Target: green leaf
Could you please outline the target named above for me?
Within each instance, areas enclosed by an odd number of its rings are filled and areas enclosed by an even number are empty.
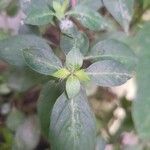
[[[61,48],[65,53],[66,54],[72,49],[75,43],[76,43],[77,46],[80,50],[82,54],[86,55],[89,49],[89,40],[86,34],[82,32],[80,32],[73,38],[62,34],[60,40],[60,46]]]
[[[8,38],[0,41],[0,59],[1,59],[12,65],[19,66],[17,67],[22,67],[26,66],[26,64],[23,57],[23,53],[22,50],[25,49],[33,47],[36,49],[36,48],[40,49],[49,49],[49,46],[44,39],[41,38],[33,35],[16,35],[18,36],[13,36]]]
[[[53,10],[54,8],[55,12],[59,12],[61,9],[61,3],[57,1],[53,1]]]
[[[23,11],[26,15],[28,15],[32,13],[35,13],[33,12],[39,10],[39,12],[43,12],[45,10],[46,11],[50,10],[50,6],[52,5],[52,1],[50,0],[41,0],[43,1],[39,0],[20,0],[21,7]]]
[[[112,59],[118,61],[124,65],[129,69],[131,70],[135,68],[137,61],[137,59],[135,55],[129,46],[124,43],[117,40],[111,39],[106,39],[108,40],[104,40],[99,42],[93,47],[91,51],[91,55],[89,56],[87,56],[87,58],[92,59],[96,61],[99,60],[108,59]]]
[[[90,80],[90,79],[86,72],[82,69],[77,71],[76,70],[75,74],[78,78],[80,81],[84,81],[85,82]]]
[[[62,68],[56,72],[51,76],[53,76],[57,78],[63,79],[67,78],[70,74],[69,70],[66,69],[66,68]]]
[[[128,33],[129,30],[129,26],[132,19],[133,12],[134,0],[103,0],[104,4],[104,5],[111,14],[116,20],[123,28],[125,31],[126,32]]]
[[[136,99],[133,104],[133,111],[132,109],[134,123],[137,131],[140,138],[144,140],[150,140],[150,114],[149,116],[150,112],[149,106],[150,106],[150,84],[150,71],[149,67],[150,61],[150,53],[149,49],[150,45],[150,22],[148,22],[141,26],[141,29],[136,36],[136,47],[138,52],[139,60],[140,60],[136,70],[137,74],[137,81],[138,89]]]
[[[110,87],[114,86],[118,86],[124,83],[132,77],[131,73],[129,73],[125,67],[123,65],[116,61],[112,60],[104,60],[92,64],[88,69],[87,67],[87,73],[90,77],[93,83],[99,86]]]
[[[28,17],[25,19],[25,23],[33,25],[44,25],[52,22],[53,18],[53,12],[51,11],[49,5],[50,7],[51,1],[47,0],[31,0],[29,1],[25,0],[21,0],[21,5],[22,9],[26,15]]]
[[[79,7],[75,7],[75,9],[67,13],[70,15],[75,17],[82,25],[91,30],[97,31],[105,29],[108,27],[106,20],[97,12],[87,7],[83,6],[77,6]]]
[[[80,68],[81,67],[82,67],[83,62],[83,58],[82,54],[81,54],[79,49],[75,47],[73,47],[73,49],[67,54],[66,59],[66,65],[68,68],[68,69],[72,70],[76,70]]]
[[[26,61],[26,62],[30,68],[31,68],[35,71],[42,74],[49,75],[50,75],[60,69],[62,66],[61,62],[57,56],[55,56],[51,48],[49,47],[48,49],[40,48],[36,48],[33,47],[25,49],[24,48],[23,53],[24,57]]]
[[[94,10],[97,10],[103,6],[102,0],[77,0],[77,6],[80,5],[88,7]]]
[[[24,25],[20,25],[18,33],[18,34],[22,35],[20,34],[29,34],[40,35],[40,32],[38,27],[37,26],[22,24]]]
[[[36,9],[31,11],[27,16],[24,21],[26,24],[35,25],[45,25],[52,22],[53,16],[54,16],[54,12],[53,12],[48,8],[43,10]]]
[[[66,91],[69,98],[70,99],[76,96],[79,92],[81,87],[80,88],[80,83],[79,79],[75,76],[71,75],[72,76],[69,76],[66,82]]]
[[[66,96],[67,95],[63,94],[59,97],[54,106],[51,117],[50,132],[51,138],[52,150],[94,150],[96,139],[96,129],[95,120],[93,114],[90,109],[87,98],[84,92],[82,90],[77,96],[69,100]]]
[[[62,84],[60,83],[58,83],[54,81],[51,81],[46,84],[45,85],[42,90],[39,97],[37,105],[38,116],[40,121],[40,124],[42,132],[44,135],[44,136],[48,138],[49,134],[48,135],[49,131],[50,121],[50,117],[52,110],[54,104],[58,97],[62,94],[63,90]]]
[[[36,85],[44,83],[50,80],[50,78],[46,76],[39,74],[38,74],[34,71],[29,68],[25,67],[26,68],[12,68],[9,72],[9,73],[7,77],[8,81],[7,82],[8,86],[13,90],[17,91],[18,92],[26,92],[24,91],[31,89],[29,88],[33,88]]]

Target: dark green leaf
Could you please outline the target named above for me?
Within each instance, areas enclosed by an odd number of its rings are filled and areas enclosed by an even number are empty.
[[[101,86],[107,87],[118,86],[124,83],[133,76],[129,73],[123,65],[116,61],[112,60],[104,60],[92,64],[87,70],[87,72],[91,79],[94,84]]]
[[[48,10],[48,8],[52,5],[52,1],[50,0],[41,0],[43,1],[39,0],[20,0],[21,7],[23,11],[26,15],[30,14],[33,10],[34,13],[34,10],[39,10],[40,13],[41,9],[43,11],[44,10]]]
[[[14,36],[7,38],[9,39],[1,40],[0,43],[0,59],[1,59],[12,65],[18,66],[21,67],[26,66],[26,64],[23,57],[23,53],[22,50],[25,49],[34,47],[32,48],[37,49],[49,49],[49,45],[46,42],[46,41],[39,37],[32,35],[17,35],[19,36]]]
[[[52,143],[51,141],[52,146],[52,150],[94,150],[96,139],[96,129],[95,120],[93,115],[88,104],[87,97],[86,97],[84,92],[82,90],[77,96],[72,99],[68,99],[65,94],[63,94],[59,97],[54,106],[51,117],[50,132]]]
[[[42,25],[47,24],[51,22],[52,22],[53,17],[52,13],[53,13],[50,9],[50,7],[51,1],[47,0],[29,0],[31,1],[25,0],[21,0],[21,5],[23,10],[27,17],[25,20],[25,23],[33,25]]]
[[[61,62],[57,56],[55,56],[51,48],[49,47],[48,49],[40,48],[36,48],[33,47],[26,49],[23,50],[23,54],[27,64],[28,64],[28,66],[37,72],[42,73],[40,74],[50,75],[60,69],[62,65]]]
[[[34,25],[45,25],[52,22],[53,16],[54,16],[54,12],[53,12],[48,8],[43,10],[36,9],[31,11],[27,16],[24,22],[27,24]]]
[[[137,64],[137,60],[135,56],[135,55],[129,46],[125,44],[124,43],[117,40],[111,39],[106,39],[108,40],[104,40],[99,42],[92,48],[91,52],[91,56],[88,56],[87,58],[95,60],[112,59],[120,62],[128,68],[132,70],[134,67],[135,69],[136,62]]]
[[[49,134],[48,136],[49,131],[50,121],[50,117],[52,110],[54,104],[56,100],[61,94],[63,90],[63,88],[61,84],[62,83],[53,82],[55,81],[51,81],[47,83],[43,88],[40,94],[37,105],[37,109],[40,122],[41,129],[43,134],[44,134],[44,136],[48,138]]]
[[[150,103],[150,71],[149,67],[150,63],[150,49],[149,51],[150,43],[150,22],[142,26],[141,30],[140,31],[136,36],[136,46],[138,51],[139,59],[140,60],[138,65],[137,68],[137,79],[138,89],[136,99],[133,104],[133,117],[136,129],[141,139],[142,138],[144,140],[150,140],[150,107],[149,109]]]
[[[128,32],[130,23],[132,19],[133,12],[134,0],[103,0],[105,6],[111,14],[116,20],[123,28],[126,31],[124,32]]]
[[[61,35],[60,42],[60,46],[61,48],[65,53],[66,54],[72,49],[75,43],[76,43],[77,47],[80,49],[81,53],[85,55],[86,54],[87,54],[89,47],[89,40],[86,34],[81,32],[79,32],[78,35],[77,35],[73,38],[69,37],[65,35]]]
[[[93,10],[88,8],[89,7],[81,6],[77,6],[79,7],[75,7],[75,9],[69,12],[68,13],[68,14],[73,16],[80,22],[81,22],[82,25],[91,30],[97,31],[98,30],[103,30],[107,28],[108,26],[108,25],[105,19],[97,12]]]
[[[38,27],[36,26],[28,25],[25,24],[21,25],[19,29],[18,34],[31,34],[40,35],[40,32]]]

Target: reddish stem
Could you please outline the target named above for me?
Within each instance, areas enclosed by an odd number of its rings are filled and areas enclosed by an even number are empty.
[[[71,3],[72,7],[75,7],[77,3],[77,0],[71,0]]]

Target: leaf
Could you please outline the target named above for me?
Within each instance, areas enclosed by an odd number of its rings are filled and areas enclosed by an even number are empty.
[[[65,35],[61,35],[60,42],[60,47],[65,53],[66,54],[72,49],[75,43],[75,40],[77,45],[77,46],[80,50],[82,54],[86,55],[88,51],[89,47],[89,40],[86,34],[82,32],[79,32],[78,35],[73,38],[69,37]]]
[[[131,73],[129,73],[123,65],[113,60],[104,60],[92,64],[88,69],[87,67],[87,73],[90,77],[93,83],[99,86],[110,87],[114,86],[118,86],[124,83],[132,77]]]
[[[83,58],[82,54],[81,54],[79,49],[75,47],[73,47],[71,51],[67,54],[66,59],[66,66],[71,70],[76,70],[81,68],[79,67],[82,67],[83,62]]]
[[[82,25],[91,30],[96,31],[102,30],[107,28],[108,25],[107,24],[106,20],[97,12],[93,10],[88,8],[89,7],[80,6],[76,7],[75,8],[75,9],[67,13],[70,15],[76,18]]]
[[[129,69],[131,70],[135,68],[137,61],[137,59],[135,55],[129,46],[124,43],[117,40],[111,39],[107,39],[99,42],[95,45],[94,46],[91,51],[91,55],[89,56],[87,56],[87,58],[92,59],[96,61],[99,60],[108,59],[112,59],[118,61],[124,65]]]
[[[40,11],[49,10],[50,6],[52,5],[52,1],[50,0],[41,0],[43,1],[39,0],[20,0],[21,8],[26,15],[31,14],[31,12],[33,12],[39,10],[40,13]]]
[[[95,150],[104,150],[106,145],[106,143],[102,137],[101,136],[97,136],[96,145],[96,146]]]
[[[84,92],[82,90],[77,96],[72,99],[68,99],[65,94],[63,94],[59,97],[54,106],[51,117],[50,132],[51,138],[52,150],[94,150],[96,139],[96,129],[95,120],[93,115],[88,104],[87,97],[86,97]]]
[[[31,1],[25,0],[21,0],[21,5],[22,9],[26,15],[28,17],[25,19],[25,23],[32,25],[44,25],[52,22],[53,18],[53,13],[50,9],[51,1],[47,0],[29,0]]]
[[[75,74],[78,78],[81,82],[82,81],[86,82],[90,80],[90,79],[86,72],[84,71],[86,70],[80,69],[82,70],[77,70],[75,73]]]
[[[77,4],[79,4],[76,6],[80,5],[84,6],[83,5],[92,9],[97,10],[103,6],[102,0],[77,0]]]
[[[66,82],[66,91],[69,98],[70,99],[76,96],[79,92],[81,87],[80,88],[80,83],[79,79],[75,76],[71,75],[72,76],[69,76]]]
[[[36,9],[31,11],[27,16],[25,20],[24,19],[25,24],[36,25],[45,25],[51,23],[54,15],[54,12],[53,12],[48,8],[43,10]]]
[[[36,48],[33,47],[25,49],[24,48],[23,53],[24,57],[26,61],[26,62],[30,68],[31,68],[35,71],[42,74],[49,75],[50,75],[61,68],[62,65],[61,62],[57,56],[55,56],[51,48],[49,47],[48,49],[40,48]]]
[[[36,48],[41,49],[39,48],[45,49],[49,49],[49,46],[44,39],[41,38],[33,35],[16,35],[18,36],[13,36],[6,39],[0,41],[0,59],[1,59],[12,65],[19,66],[17,67],[22,67],[26,66],[26,64],[23,57],[23,53],[22,50],[25,49],[33,47]]]
[[[128,33],[129,29],[129,26],[132,19],[133,12],[134,0],[110,0],[112,1],[108,0],[103,0],[104,4],[104,5],[111,14],[116,20],[123,28],[125,31],[126,32]]]
[[[7,83],[9,87],[13,90],[17,91],[18,92],[24,92],[30,89],[31,88],[32,88],[36,85],[38,85],[46,82],[50,80],[50,77],[45,76],[40,74],[38,74],[34,71],[29,68],[25,67],[26,68],[12,68],[9,72],[7,78],[8,79]]]
[[[57,71],[53,74],[51,75],[57,78],[64,79],[66,78],[70,75],[70,71],[69,70],[65,68],[61,68],[61,69]]]
[[[150,45],[150,36],[149,38],[150,32],[150,22],[148,22],[141,26],[141,29],[136,36],[136,47],[138,52],[139,60],[140,60],[138,64],[136,72],[137,72],[137,81],[138,89],[136,98],[134,102],[133,103],[132,113],[135,126],[137,131],[140,138],[144,140],[150,140],[150,127],[149,129],[150,123],[150,108],[149,110],[150,102],[150,79],[150,71],[149,67],[150,61],[150,53],[149,49]]]
[[[50,121],[50,117],[52,110],[54,104],[58,97],[62,94],[63,90],[63,88],[61,84],[62,83],[58,83],[54,81],[51,81],[44,85],[44,86],[40,94],[37,105],[38,116],[40,121],[41,130],[44,135],[44,136],[48,138],[49,134],[48,136],[49,131]]]
[[[40,35],[40,32],[38,27],[37,26],[22,24],[24,25],[20,25],[18,33],[18,34],[22,35],[20,34],[29,34]]]

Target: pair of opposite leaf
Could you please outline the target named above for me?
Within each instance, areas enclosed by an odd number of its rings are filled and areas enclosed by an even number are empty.
[[[105,59],[107,60],[99,60],[91,65],[86,69],[82,69],[84,58],[80,51],[77,47],[73,47],[70,51],[66,56],[66,62],[64,66],[62,64],[58,57],[54,55],[54,53],[43,49],[39,49],[38,51],[32,48],[30,49],[26,49],[23,51],[24,57],[28,65],[34,70],[40,73],[47,75],[51,75],[57,78],[62,79],[66,79],[66,91],[68,95],[69,99],[77,95],[80,90],[80,82],[84,82],[91,81],[95,84],[99,86],[109,87],[114,86],[120,85],[124,83],[129,79],[132,77],[131,73],[120,63],[116,61],[117,60],[110,58]]]

